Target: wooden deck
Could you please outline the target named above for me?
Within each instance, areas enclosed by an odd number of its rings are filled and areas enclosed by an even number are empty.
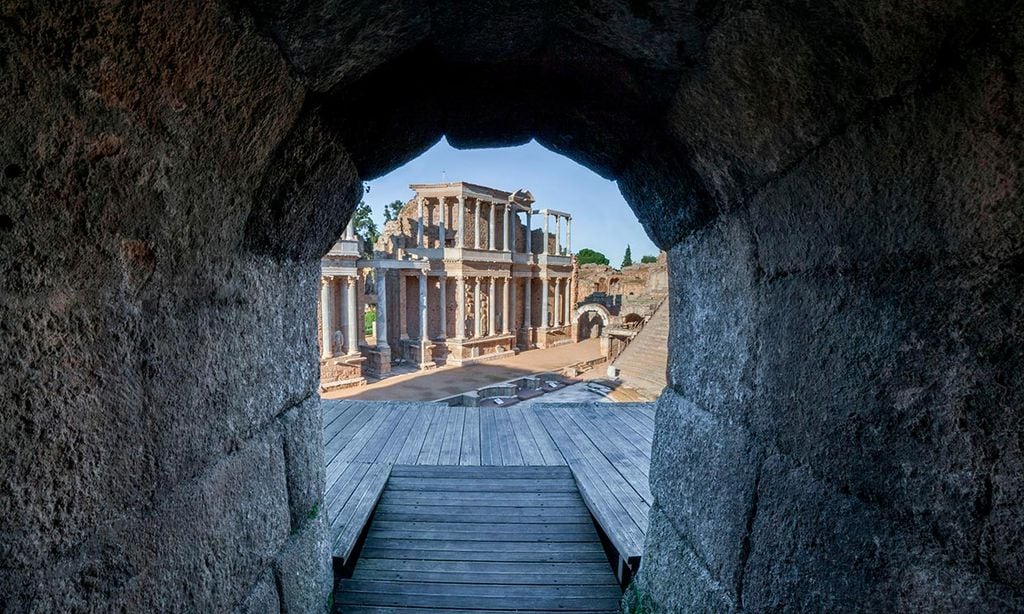
[[[366,402],[337,400],[323,402],[327,479],[326,506],[330,520],[333,556],[345,565],[382,494],[395,465],[496,467],[567,466],[589,510],[625,562],[635,562],[641,554],[652,496],[647,482],[653,433],[654,405],[643,403],[605,403],[476,409],[415,402]]]
[[[567,466],[434,466],[394,465],[351,578],[340,582],[335,601],[345,613],[412,611],[563,611],[616,612],[622,592],[608,562],[598,534]]]

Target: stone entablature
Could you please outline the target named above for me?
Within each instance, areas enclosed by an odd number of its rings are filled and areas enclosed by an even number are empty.
[[[534,209],[534,197],[527,191],[508,192],[465,182],[410,185],[417,194],[386,227],[370,259],[356,260],[343,239],[323,258],[323,272],[347,273],[351,269],[374,270],[377,322],[375,339],[360,344],[367,371],[378,375],[388,372],[392,355],[412,362],[425,369],[440,364],[466,364],[536,347],[545,347],[571,341],[576,296],[574,271],[575,261],[571,251],[571,214],[551,209]],[[541,228],[532,229],[534,215],[542,217]]]

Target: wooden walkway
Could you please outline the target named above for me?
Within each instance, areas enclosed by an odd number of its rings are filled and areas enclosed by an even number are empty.
[[[626,563],[635,563],[641,555],[651,497],[648,480],[655,405],[643,403],[605,403],[477,409],[416,402],[370,402],[335,400],[323,401],[327,483],[326,506],[331,527],[332,555],[342,564],[348,564],[355,546],[381,496],[395,465],[512,467],[533,466],[568,466],[585,504]]]
[[[351,578],[340,582],[335,601],[343,612],[504,611],[565,611],[616,612],[622,593],[569,468],[562,466],[436,466],[394,465]]]

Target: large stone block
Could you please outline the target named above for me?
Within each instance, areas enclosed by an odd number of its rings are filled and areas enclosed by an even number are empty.
[[[652,612],[670,614],[680,612],[711,613],[724,613],[735,612],[737,608],[729,587],[718,582],[693,550],[688,539],[674,527],[670,520],[657,505],[652,507],[644,554],[638,574],[626,592],[623,601],[623,609],[627,612],[643,613]]]
[[[1024,366],[1019,340],[1024,337],[1018,297],[1024,292],[1024,281],[1014,272],[991,272],[983,278],[966,279],[960,270],[925,270],[851,277],[842,286],[827,276],[797,275],[766,286],[761,297],[760,348],[756,376],[758,394],[750,418],[753,431],[843,491],[879,505],[905,520],[907,529],[932,538],[967,561],[980,561],[999,578],[1020,586],[1024,574],[1020,507],[1013,502],[1024,487],[1024,477],[1016,470],[1024,461],[1019,409],[1024,403],[1021,390],[1008,384]]]
[[[269,570],[262,575],[257,583],[251,590],[237,610],[237,614],[281,614],[281,604],[274,574]]]
[[[301,614],[327,611],[333,583],[333,577],[328,540],[327,510],[320,509],[302,528],[292,532],[291,537],[275,561],[275,573],[280,589],[282,614],[292,613]]]
[[[751,548],[744,578],[743,609],[753,611],[788,609],[796,611],[833,611],[854,609],[868,611],[1011,611],[1020,607],[1022,594],[972,569],[906,531],[879,507],[842,493],[784,457],[776,454],[765,461],[759,485],[759,500],[750,538]]]
[[[731,594],[735,594],[742,568],[749,522],[756,510],[756,489],[761,455],[743,428],[725,418],[717,417],[697,407],[670,389],[666,389],[659,400],[651,466],[651,489],[661,514],[669,518],[713,578]]]
[[[694,233],[668,252],[670,294],[669,385],[700,407],[717,414],[728,414],[742,419],[748,411],[753,397],[753,377],[758,346],[755,333],[757,307],[756,284],[756,248],[743,216],[732,215],[717,220],[710,226]]]
[[[284,414],[281,419],[284,432],[284,451],[286,464],[290,514],[292,530],[296,530],[318,514],[323,502],[325,471],[322,416],[320,398],[310,397]]]

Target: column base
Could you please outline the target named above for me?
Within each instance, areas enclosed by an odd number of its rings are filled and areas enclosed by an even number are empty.
[[[363,346],[363,353],[365,360],[363,363],[363,369],[366,374],[378,377],[382,377],[390,373],[391,369],[391,350],[390,346],[386,344],[372,346]]]

